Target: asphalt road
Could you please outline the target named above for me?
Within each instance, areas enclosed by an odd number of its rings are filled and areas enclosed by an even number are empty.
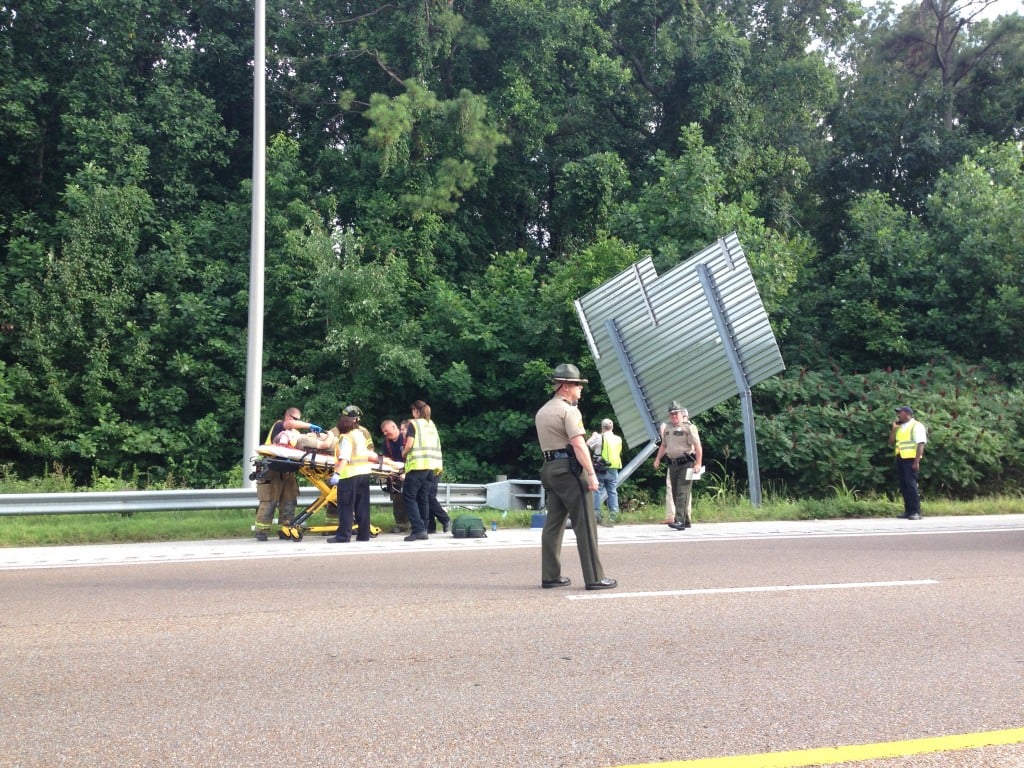
[[[563,560],[571,588],[541,590],[539,531],[500,531],[479,542],[441,538],[406,544],[386,534],[367,544],[331,545],[319,539],[258,545],[250,541],[0,550],[0,766],[553,766],[601,767],[762,754],[1024,728],[1024,517],[789,524],[699,525],[683,534],[655,525],[601,529],[604,569],[621,582],[617,591],[583,591],[573,535],[567,532]],[[860,766],[1024,766],[1024,742],[1005,746],[863,762]],[[782,765],[764,760],[721,765]]]

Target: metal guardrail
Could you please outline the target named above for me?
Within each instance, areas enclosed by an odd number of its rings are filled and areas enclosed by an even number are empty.
[[[23,494],[0,494],[0,516],[62,514],[113,513],[233,509],[255,508],[257,504],[255,488],[232,489],[90,492]],[[438,500],[447,507],[481,508],[487,506],[487,484],[447,484],[443,483],[438,485]],[[301,486],[299,496],[299,504],[307,506],[318,498],[320,492],[315,487]],[[390,503],[388,495],[374,486],[371,490],[371,505],[386,505]]]

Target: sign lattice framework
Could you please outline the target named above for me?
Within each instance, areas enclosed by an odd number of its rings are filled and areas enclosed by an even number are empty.
[[[669,402],[675,400],[696,415],[785,369],[779,348],[736,233],[731,233],[659,276],[650,258],[642,260],[576,301],[576,309],[591,352],[626,443],[634,448],[657,437],[657,425],[666,419]],[[744,381],[737,381],[737,369],[728,357],[733,351]]]

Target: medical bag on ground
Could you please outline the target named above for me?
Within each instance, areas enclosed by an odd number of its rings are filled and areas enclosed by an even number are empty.
[[[462,515],[455,518],[452,525],[452,535],[456,538],[481,538],[486,537],[486,535],[483,519],[466,515]]]

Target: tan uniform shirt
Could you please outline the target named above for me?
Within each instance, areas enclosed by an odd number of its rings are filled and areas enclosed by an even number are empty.
[[[537,413],[535,419],[536,428],[541,451],[565,450],[570,440],[577,435],[582,435],[586,433],[583,423],[583,419],[579,409],[564,398],[556,395],[543,406]]]
[[[671,459],[675,459],[685,454],[694,453],[699,439],[695,425],[687,421],[683,421],[679,426],[670,424],[666,427],[663,440],[665,445],[665,456]]]

